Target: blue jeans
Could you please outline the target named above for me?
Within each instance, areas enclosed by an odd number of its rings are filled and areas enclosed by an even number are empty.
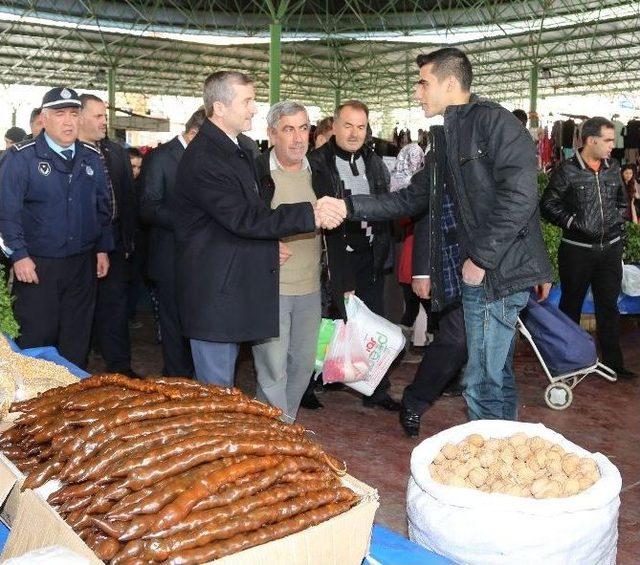
[[[233,387],[234,383],[235,367],[239,349],[239,343],[232,343],[212,342],[194,339],[190,339],[191,349],[194,365],[196,379],[200,382],[206,384],[212,384],[224,387]]]
[[[473,286],[463,283],[462,288],[462,297],[467,338],[468,360],[463,378],[464,396],[467,402],[469,419],[498,419],[513,420],[517,419],[517,397],[513,367],[517,316],[527,303],[530,291],[521,291],[491,302],[487,301],[484,284]]]

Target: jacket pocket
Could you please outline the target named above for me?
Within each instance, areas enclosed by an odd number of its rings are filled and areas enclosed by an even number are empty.
[[[475,161],[481,159],[485,159],[489,157],[488,147],[485,142],[479,142],[475,148],[471,148],[469,152],[461,152],[459,155],[459,162],[460,168],[472,161]]]
[[[513,280],[529,276],[537,271],[537,263],[528,244],[527,237],[517,237],[514,242],[506,252],[497,268],[497,273],[499,282],[509,282]]]
[[[572,185],[571,191],[573,196],[574,205],[577,209],[577,212],[580,212],[584,209],[585,205],[591,201],[597,200],[598,196],[594,194],[596,188],[583,183],[584,184],[576,184]]]

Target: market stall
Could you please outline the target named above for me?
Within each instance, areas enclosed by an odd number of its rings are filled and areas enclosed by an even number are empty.
[[[446,559],[436,555],[381,527],[375,527],[372,534],[371,524],[377,503],[377,495],[373,489],[347,476],[331,478],[333,471],[340,468],[340,462],[321,452],[319,446],[311,450],[312,442],[301,437],[296,448],[286,444],[288,449],[302,449],[312,459],[297,459],[306,468],[297,470],[298,478],[304,481],[312,479],[311,473],[316,470],[325,475],[330,482],[323,486],[331,487],[333,494],[297,483],[290,485],[276,485],[273,496],[279,496],[290,505],[282,504],[278,512],[293,513],[291,517],[306,516],[311,519],[307,529],[293,528],[287,537],[273,536],[273,541],[253,548],[254,554],[268,560],[278,562],[278,557],[289,553],[302,543],[311,553],[309,563],[321,561],[325,558],[339,558],[348,563],[360,562],[365,555],[368,563],[391,565],[397,563],[448,563]],[[23,461],[16,459],[24,474],[20,478],[19,471],[2,455],[3,477],[7,476],[5,471],[10,468],[15,472],[13,476],[17,483],[24,481],[36,490],[27,489],[21,493],[18,487],[11,489],[13,501],[7,504],[11,509],[4,512],[2,518],[11,524],[11,531],[4,523],[0,528],[0,543],[3,547],[7,541],[3,558],[19,555],[31,550],[55,544],[59,544],[96,559],[93,551],[103,551],[102,557],[111,556],[109,550],[123,550],[126,546],[131,552],[131,541],[126,545],[104,535],[86,536],[86,531],[75,526],[72,514],[68,512],[70,505],[80,505],[82,515],[89,510],[82,500],[71,498],[61,502],[65,492],[69,492],[78,487],[87,489],[87,482],[65,484],[54,470],[51,474],[42,472],[42,464],[30,467]],[[60,404],[73,406],[72,414],[77,418],[79,408],[83,401],[79,400],[80,396],[86,400],[97,396],[103,405],[109,389],[113,394],[117,384],[125,387],[118,393],[121,397],[128,396],[144,400],[144,394],[152,395],[161,392],[179,397],[186,391],[201,389],[199,385],[181,381],[179,388],[161,379],[154,381],[136,381],[124,378],[105,378],[103,383],[97,384],[98,376],[68,386],[68,392],[58,393],[57,398],[55,390],[44,394],[41,400],[26,400],[17,405],[23,413],[14,424],[14,431],[20,429],[25,432],[32,426],[38,427],[37,421],[41,419],[42,413],[54,414],[52,406]],[[40,348],[20,352],[12,341],[10,345],[13,352],[23,356],[49,361],[67,369],[82,380],[87,374],[62,359],[54,348]],[[270,413],[274,409],[249,400],[240,391],[229,393],[246,410],[256,412],[252,418],[265,410]],[[271,425],[274,438],[284,431],[288,434],[302,431],[301,427],[282,425],[276,418]],[[169,457],[174,446],[158,441],[153,450],[143,455],[149,458],[158,458],[160,451]],[[185,398],[183,403],[168,402],[163,410],[172,405],[181,412],[188,403],[212,404],[208,398]],[[126,480],[139,480],[140,473],[144,474],[144,457],[136,463],[127,462],[128,466],[138,470]],[[188,436],[203,445],[212,442],[210,436],[192,434]],[[153,488],[159,478],[154,475],[146,487],[128,495],[141,493]],[[294,488],[298,494],[306,493],[306,499],[300,496],[293,499],[283,492],[287,488]],[[18,457],[17,451],[13,451],[5,435],[3,439],[3,451],[7,454],[11,453]],[[311,516],[315,508],[328,511],[324,521]],[[98,481],[111,468],[104,465],[92,476]],[[336,534],[346,529],[352,533],[342,541]],[[323,464],[313,463],[313,457],[318,457],[328,465],[322,472]],[[240,551],[256,543],[244,542],[238,546]],[[243,530],[242,520],[236,520],[234,527]],[[241,441],[232,451],[248,447]],[[83,449],[87,446],[87,438],[77,446]],[[28,426],[20,428],[20,422],[31,421]],[[58,499],[52,497],[52,488],[57,490]],[[306,505],[302,512],[294,503]],[[148,551],[150,546],[140,540],[139,546],[145,546]],[[258,507],[257,515],[251,517],[259,519],[261,511]],[[183,547],[190,548],[190,544],[182,540]],[[102,386],[105,398],[98,396]],[[47,401],[48,396],[58,399],[54,402]],[[71,460],[67,460],[67,466],[72,469]],[[206,512],[206,508],[199,513],[202,518]],[[44,422],[38,429],[42,432],[45,426]],[[138,452],[132,448],[129,456]],[[239,457],[251,459],[251,454]],[[366,551],[371,536],[370,551]],[[188,519],[191,515],[187,512],[183,517]],[[199,413],[197,417],[202,418],[207,415]],[[48,466],[47,459],[43,459],[44,466]],[[116,470],[121,471],[120,460]],[[47,498],[52,502],[53,506],[46,503]],[[227,512],[233,512],[233,503]],[[66,517],[67,523],[63,522],[61,515]],[[307,563],[306,559],[300,559],[300,563]],[[49,425],[54,422],[45,418]],[[209,532],[215,540],[216,534]],[[118,446],[124,440],[118,439]],[[241,467],[244,461],[237,461]],[[317,495],[318,500],[310,502]],[[221,554],[214,551],[212,556]],[[72,428],[68,428],[70,438]],[[258,475],[248,475],[256,479]],[[158,489],[159,494],[166,489]],[[109,427],[110,422],[102,425]],[[70,523],[76,530],[69,528]],[[100,515],[96,515],[96,524]],[[293,464],[293,457],[288,464]],[[17,442],[16,446],[25,444]],[[269,530],[265,524],[264,531]],[[297,473],[293,468],[288,470]],[[333,507],[337,510],[329,512]],[[280,521],[283,525],[287,520]],[[72,480],[67,475],[66,480]],[[92,550],[86,545],[92,545]],[[228,559],[234,559],[232,554]],[[360,555],[356,560],[355,555]]]

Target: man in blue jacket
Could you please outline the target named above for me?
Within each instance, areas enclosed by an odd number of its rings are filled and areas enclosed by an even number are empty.
[[[109,267],[108,253],[113,247],[111,228],[111,204],[104,171],[97,148],[77,141],[80,101],[76,92],[70,88],[60,87],[45,93],[42,106],[43,131],[34,139],[23,142],[11,148],[0,169],[0,246],[12,263],[14,272],[15,313],[21,332],[18,343],[22,348],[55,345],[63,356],[80,367],[86,366],[95,300],[96,278],[106,277]]]

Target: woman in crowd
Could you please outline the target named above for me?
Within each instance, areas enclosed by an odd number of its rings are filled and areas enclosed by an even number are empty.
[[[622,168],[621,174],[623,182],[625,186],[628,198],[629,206],[629,217],[633,223],[638,223],[638,218],[640,215],[640,186],[635,177],[635,171],[633,165],[627,165]]]

